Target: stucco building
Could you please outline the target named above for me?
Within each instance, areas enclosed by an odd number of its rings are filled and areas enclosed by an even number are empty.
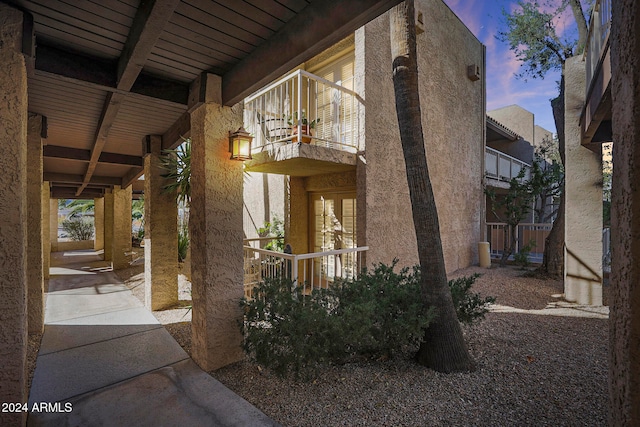
[[[285,220],[285,240],[297,254],[368,246],[360,264],[391,263],[395,257],[403,267],[418,263],[416,241],[396,115],[393,89],[388,16],[384,14],[319,55],[302,64],[294,71],[245,101],[245,124],[255,136],[253,160],[245,164],[248,175],[244,190],[244,227],[246,238],[257,238],[257,229],[274,216]],[[416,1],[416,13],[420,32],[417,37],[418,65],[420,72],[420,94],[427,158],[438,210],[446,267],[449,272],[478,263],[477,243],[483,239],[484,202],[485,62],[484,47],[441,0]],[[308,116],[308,122],[315,121],[311,143],[297,142],[295,131],[287,132],[288,126],[295,128],[289,117]]]

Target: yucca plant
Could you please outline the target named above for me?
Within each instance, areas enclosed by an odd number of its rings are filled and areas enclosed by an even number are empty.
[[[164,187],[165,191],[170,192],[176,191],[178,202],[183,202],[187,207],[190,203],[191,191],[190,183],[191,167],[190,163],[191,157],[191,138],[183,138],[183,143],[175,149],[171,150],[164,150],[164,156],[162,156],[162,166],[167,172],[162,175],[168,182]]]
[[[188,226],[181,226],[178,231],[178,262],[184,262],[187,256],[189,246],[190,242],[188,230]]]

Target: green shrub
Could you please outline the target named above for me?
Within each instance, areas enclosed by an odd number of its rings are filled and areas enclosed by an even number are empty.
[[[530,265],[528,257],[531,250],[536,246],[536,242],[532,239],[525,245],[521,248],[519,252],[514,255],[514,262],[519,265],[524,268]]]
[[[481,275],[476,274],[448,281],[454,305],[457,315],[459,321],[464,324],[470,324],[483,319],[488,310],[489,305],[495,303],[495,297],[489,296],[483,299],[479,294],[470,292],[471,287],[475,280]]]
[[[356,279],[336,282],[330,289],[314,290],[311,295],[304,295],[300,287],[294,287],[289,279],[273,279],[262,282],[254,290],[255,299],[241,301],[245,311],[245,321],[242,326],[245,338],[244,349],[251,359],[281,375],[292,374],[296,377],[308,378],[316,374],[320,366],[333,363],[343,363],[357,357],[378,358],[392,357],[398,351],[411,348],[420,342],[433,314],[433,310],[424,310],[419,297],[420,291],[415,269],[411,274],[406,268],[398,273],[394,271],[395,261],[391,266],[377,265],[372,273],[365,271]]]
[[[65,232],[72,240],[77,241],[91,240],[93,237],[94,227],[93,218],[71,216],[70,218],[63,221],[62,226]]]
[[[264,249],[280,252],[284,251],[284,221],[275,214],[271,221],[265,221],[264,225],[257,230],[258,234],[262,237],[274,237],[274,240],[269,241],[265,246]]]
[[[190,242],[188,230],[188,227],[183,226],[178,229],[178,261],[182,263],[186,259]]]

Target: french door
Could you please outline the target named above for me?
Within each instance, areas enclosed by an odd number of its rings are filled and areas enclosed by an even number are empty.
[[[357,247],[356,234],[356,195],[354,191],[349,192],[315,193],[310,193],[310,252],[324,252]],[[354,276],[357,271],[357,257],[355,253],[346,253],[348,254],[332,255],[313,259],[312,270],[315,281],[325,287],[336,277],[350,278]]]

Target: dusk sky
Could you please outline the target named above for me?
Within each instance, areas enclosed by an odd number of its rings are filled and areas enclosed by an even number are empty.
[[[443,0],[486,47],[487,70],[486,74],[487,106],[487,111],[513,104],[517,104],[535,114],[535,123],[555,133],[556,132],[549,100],[558,95],[557,82],[560,78],[560,72],[549,73],[543,80],[530,78],[526,81],[516,78],[515,74],[520,72],[520,63],[509,49],[507,44],[497,40],[495,36],[507,27],[502,12],[503,8],[509,11],[516,6],[516,1],[502,0]],[[558,21],[561,36],[577,37],[577,31],[569,9]]]

